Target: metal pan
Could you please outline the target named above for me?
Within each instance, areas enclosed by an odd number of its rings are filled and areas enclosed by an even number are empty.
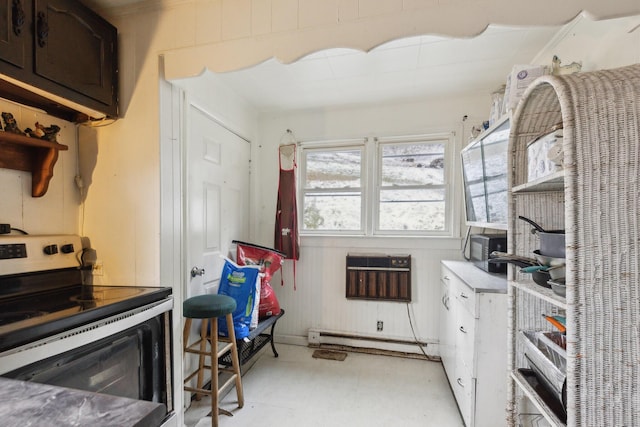
[[[535,227],[531,232],[538,235],[540,239],[540,253],[546,256],[558,258],[565,258],[566,252],[566,245],[565,230],[546,230],[532,220],[522,216],[517,217]]]

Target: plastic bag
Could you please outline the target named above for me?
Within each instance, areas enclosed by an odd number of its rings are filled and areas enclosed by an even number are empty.
[[[260,293],[260,300],[258,314],[259,318],[262,318],[280,314],[281,309],[276,295],[273,289],[269,283],[262,283]]]
[[[262,283],[266,282],[270,283],[272,275],[282,267],[284,260],[284,255],[272,249],[242,242],[236,242],[237,246],[237,261],[239,265],[259,265],[264,276],[262,278]]]
[[[262,318],[280,314],[280,306],[276,295],[270,284],[271,276],[280,269],[284,261],[284,254],[272,249],[243,242],[235,241],[237,248],[237,259],[239,265],[255,265],[260,267],[261,275],[261,283],[259,296],[260,300],[259,302],[258,317]]]
[[[225,263],[222,270],[221,278],[218,290],[218,294],[227,295],[235,299],[236,303],[236,308],[232,314],[236,339],[242,339],[249,335],[252,314],[254,306],[256,294],[256,281],[258,280],[259,268],[252,266],[240,266],[234,263],[230,259],[225,259]],[[226,317],[221,317],[218,322],[218,333],[223,336],[228,336]]]

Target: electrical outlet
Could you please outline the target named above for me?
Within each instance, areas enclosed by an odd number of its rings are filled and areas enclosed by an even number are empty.
[[[94,276],[103,276],[104,274],[104,268],[103,263],[101,260],[97,260],[93,265],[93,267],[92,272]]]
[[[377,331],[383,331],[383,321],[379,321],[381,320],[377,321]]]

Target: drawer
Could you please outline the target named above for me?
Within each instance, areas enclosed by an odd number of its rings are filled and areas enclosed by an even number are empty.
[[[473,426],[475,398],[475,378],[472,377],[469,372],[462,368],[458,368],[456,377],[452,382],[452,386],[457,403],[465,424],[467,426]]]
[[[476,330],[475,332],[476,323],[476,319],[469,313],[463,310],[459,310],[456,316],[455,322],[456,324],[456,340],[455,338],[457,365],[464,365],[471,375],[475,373],[475,357],[476,353],[475,342]]]
[[[453,280],[454,285],[452,289],[453,295],[458,302],[461,307],[462,307],[475,318],[477,318],[477,300],[475,292],[461,280],[456,278],[457,280]]]
[[[447,285],[451,287],[452,280],[454,279],[455,275],[447,268],[445,266],[441,265],[440,274],[441,272],[441,277],[440,279],[442,283]]]

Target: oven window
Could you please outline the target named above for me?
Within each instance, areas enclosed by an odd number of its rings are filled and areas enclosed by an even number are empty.
[[[156,317],[137,326],[99,341],[35,363],[3,375],[9,378],[71,388],[129,398],[166,403],[165,376],[165,357],[161,357],[164,347],[161,318]]]

